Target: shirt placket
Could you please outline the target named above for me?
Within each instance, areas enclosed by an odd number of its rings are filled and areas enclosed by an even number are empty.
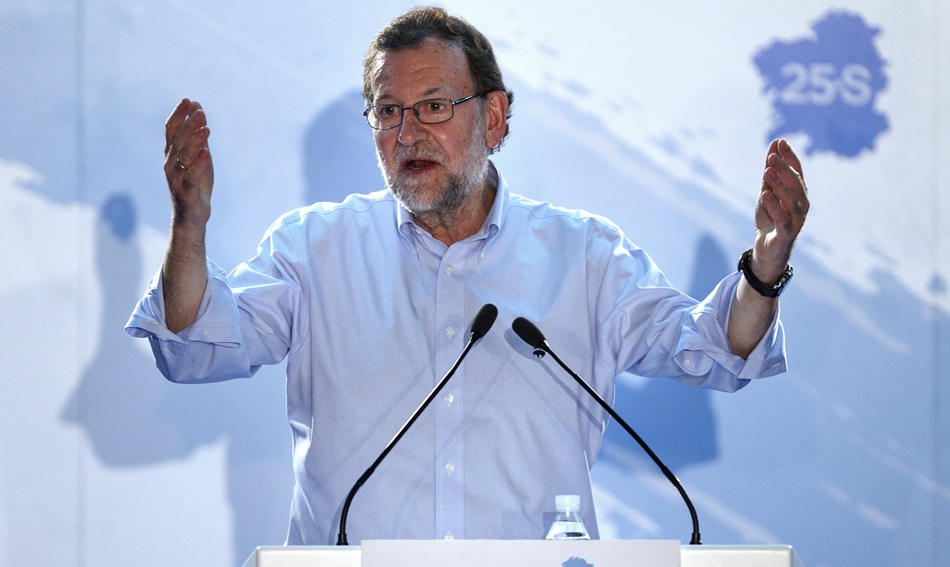
[[[463,515],[464,511],[464,474],[462,416],[462,391],[465,373],[463,363],[445,386],[434,403],[436,427],[435,434],[436,538],[452,539],[464,537]],[[470,244],[458,243],[446,251],[441,260],[436,285],[436,320],[439,327],[437,331],[436,367],[439,371],[439,378],[450,369],[460,354],[465,343],[466,323],[464,316],[464,283],[463,279],[464,251]]]

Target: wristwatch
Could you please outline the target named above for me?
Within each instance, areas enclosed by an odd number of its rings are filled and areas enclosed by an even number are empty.
[[[776,284],[772,285],[768,285],[757,278],[751,269],[750,265],[752,256],[752,250],[751,248],[742,254],[739,260],[737,270],[743,273],[746,280],[754,290],[756,290],[760,295],[771,298],[777,298],[784,290],[793,275],[793,269],[791,265],[787,265],[783,273]]]

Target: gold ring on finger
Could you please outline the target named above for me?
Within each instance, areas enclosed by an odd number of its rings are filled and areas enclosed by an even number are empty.
[[[177,164],[179,168],[183,171],[187,171],[189,168],[189,166],[186,166],[181,162],[180,157],[177,161]]]

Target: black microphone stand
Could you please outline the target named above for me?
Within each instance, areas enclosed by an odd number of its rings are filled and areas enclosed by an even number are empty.
[[[378,466],[384,459],[454,374],[476,341],[487,333],[494,322],[497,315],[497,308],[491,304],[485,304],[476,316],[472,326],[471,336],[461,353],[451,368],[438,383],[391,440],[376,459],[359,478],[349,492],[342,507],[337,545],[348,545],[345,529],[348,512],[353,499],[358,491],[372,475]]]
[[[593,398],[597,401],[602,408],[610,414],[640,446],[659,468],[664,475],[678,491],[688,508],[691,517],[693,529],[690,545],[698,545],[702,544],[700,534],[698,516],[694,507],[680,480],[671,472],[654,452],[646,443],[583,378],[578,375],[562,361],[550,347],[540,330],[533,323],[519,316],[514,322],[512,328],[521,339],[536,349],[534,354],[540,357],[547,353]]]

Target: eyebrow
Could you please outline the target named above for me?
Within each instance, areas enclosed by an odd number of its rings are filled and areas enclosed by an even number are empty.
[[[429,97],[436,94],[443,94],[447,95],[449,93],[441,93],[441,91],[448,91],[447,87],[438,86],[440,87],[432,87],[421,93],[422,100],[425,100],[425,97]],[[379,101],[386,99],[391,99],[394,97],[387,93],[383,93],[374,99],[374,103],[379,103]],[[394,104],[392,103],[382,103],[385,104]]]
[[[423,93],[422,92],[422,96],[429,96],[438,93],[439,91],[448,90],[443,87],[434,87],[427,90]]]

